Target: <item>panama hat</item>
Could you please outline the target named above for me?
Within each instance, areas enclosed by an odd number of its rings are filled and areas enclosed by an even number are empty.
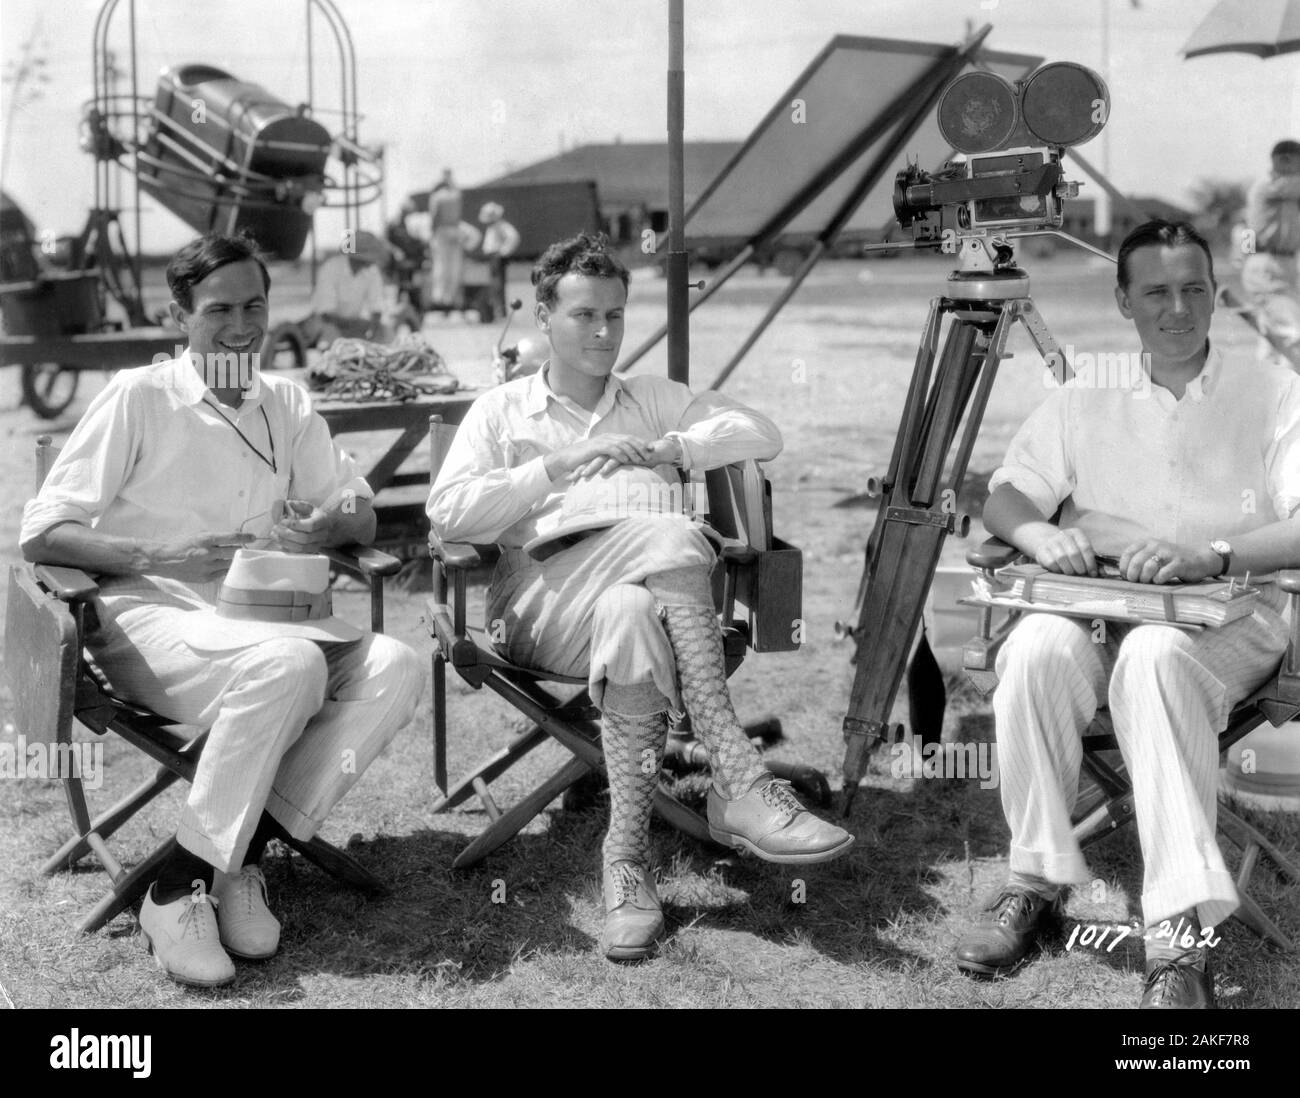
[[[702,522],[686,519],[684,503],[684,486],[674,474],[671,479],[652,468],[640,466],[622,466],[608,476],[585,477],[574,482],[566,491],[558,525],[525,543],[524,550],[536,560],[544,560],[570,546],[591,532],[612,526],[628,518],[661,515],[677,516],[693,525],[717,544],[717,533]]]
[[[196,647],[222,650],[282,637],[297,637],[324,642],[357,641],[364,631],[332,616],[329,558],[318,554],[298,554],[267,550],[238,549],[220,587],[214,607],[188,614],[185,639]]]

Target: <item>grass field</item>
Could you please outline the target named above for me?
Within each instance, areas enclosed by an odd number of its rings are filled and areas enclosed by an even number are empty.
[[[950,953],[975,903],[1005,875],[1007,836],[996,791],[975,781],[894,778],[888,757],[875,760],[852,813],[856,847],[838,862],[797,872],[707,850],[657,823],[653,836],[670,932],[657,960],[637,966],[612,966],[594,950],[602,920],[597,863],[605,810],[564,813],[558,803],[476,871],[455,873],[450,860],[485,824],[479,810],[429,813],[433,780],[427,692],[416,719],[329,820],[324,831],[389,883],[391,895],[367,902],[279,849],[266,863],[273,901],[286,927],[280,955],[266,965],[242,965],[234,987],[209,994],[183,990],[160,977],[127,915],[92,937],[77,935],[75,921],[102,888],[102,874],[89,867],[43,879],[36,868],[65,835],[63,793],[42,781],[0,781],[0,996],[18,1007],[189,1006],[981,1007],[1102,1008],[1135,1006],[1141,987],[1142,949],[1130,939],[1111,952],[1053,945],[1011,979],[975,982],[956,973]],[[727,391],[776,417],[787,437],[786,452],[772,465],[778,533],[804,549],[806,644],[799,653],[750,657],[731,684],[742,720],[778,714],[786,731],[774,754],[823,768],[837,787],[852,667],[831,626],[850,615],[873,512],[857,503],[869,475],[884,471],[929,298],[939,292],[948,266],[938,259],[906,258],[868,262],[830,262],[818,269],[727,385]],[[1074,253],[1032,263],[1036,302],[1060,342],[1081,351],[1128,350],[1131,330],[1113,307],[1110,269]],[[1020,420],[1048,392],[1029,338],[1016,332],[989,407],[960,505],[979,514],[980,490]],[[1300,1004],[1300,961],[1274,953],[1234,922],[1215,951],[1221,1005],[1234,1008],[1288,1007]],[[16,536],[35,434],[65,434],[102,379],[87,374],[77,403],[61,423],[45,425],[17,406],[16,370],[0,371],[0,467],[10,491],[0,512],[0,562],[17,561]],[[706,384],[777,293],[778,279],[746,271],[692,317],[692,379]],[[1089,850],[1094,885],[1070,897],[1067,923],[1137,918],[1141,863],[1134,835],[1125,832]],[[452,776],[503,743],[521,723],[504,705],[451,679]],[[430,322],[427,335],[466,383],[485,384],[496,329],[444,318]],[[993,739],[989,709],[965,684],[945,651],[950,700],[945,737],[982,743]],[[181,798],[175,790],[120,834],[119,853],[131,862],[168,833]],[[389,593],[389,631],[428,652],[418,583]],[[663,321],[662,282],[638,277],[633,286],[626,349]],[[1257,899],[1293,935],[1300,934],[1300,896],[1263,873]],[[546,747],[499,782],[503,804],[523,793],[563,757]],[[136,757],[110,740],[104,793],[121,790],[146,772]],[[1249,818],[1294,855],[1300,852],[1300,820],[1254,815]],[[1253,355],[1254,338],[1236,319],[1221,317],[1213,339],[1230,350]],[[290,317],[304,311],[300,277],[277,281],[273,308]],[[0,740],[14,740],[7,692],[0,691]],[[361,595],[343,594],[337,605],[356,621],[365,616]],[[943,563],[960,566],[964,545],[951,541]],[[663,372],[662,346],[637,369]],[[683,793],[699,796],[699,778],[686,778]]]

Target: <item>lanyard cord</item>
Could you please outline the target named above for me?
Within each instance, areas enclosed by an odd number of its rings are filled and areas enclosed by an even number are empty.
[[[235,423],[224,415],[218,407],[205,399],[201,402],[213,409],[222,420],[228,424],[260,459],[272,469],[273,474],[278,474],[274,440],[264,406],[259,405],[259,410],[265,423],[270,450],[270,459],[255,446]]]

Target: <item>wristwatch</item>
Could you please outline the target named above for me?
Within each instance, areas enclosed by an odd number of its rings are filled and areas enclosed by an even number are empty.
[[[1230,569],[1233,550],[1229,542],[1221,538],[1210,542],[1210,549],[1221,557],[1222,566],[1220,570],[1213,578],[1218,578],[1228,573]]]

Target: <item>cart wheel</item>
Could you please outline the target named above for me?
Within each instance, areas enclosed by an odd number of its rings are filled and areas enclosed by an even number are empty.
[[[21,379],[23,400],[40,418],[51,419],[58,417],[69,405],[76,395],[80,374],[76,369],[66,369],[53,362],[22,366]]]
[[[286,322],[277,325],[269,332],[264,344],[262,354],[262,364],[264,368],[274,370],[304,369],[307,364],[306,348],[300,328],[297,323]]]

